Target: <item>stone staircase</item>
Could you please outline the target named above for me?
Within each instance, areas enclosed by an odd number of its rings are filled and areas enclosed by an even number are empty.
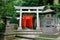
[[[59,36],[58,34],[57,35],[48,35],[48,36],[47,35],[44,35],[44,33],[43,32],[41,32],[41,30],[32,30],[32,29],[26,29],[26,30],[14,30],[14,24],[9,24],[6,26],[5,34],[3,34],[8,36],[5,36],[5,39],[4,40],[53,40]],[[57,36],[55,37],[55,36]],[[50,37],[49,36],[50,36]],[[53,37],[52,36],[53,36]],[[52,38],[51,37],[52,37]]]
[[[18,31],[14,31],[18,33],[16,36],[16,38],[20,39],[19,38],[22,40],[22,39],[25,40],[25,39],[28,40],[26,39],[31,40],[53,40],[58,37],[58,33],[57,35],[46,35],[40,31],[34,30],[27,30],[29,31],[25,30],[22,30]],[[22,35],[17,35],[20,33]],[[56,37],[55,38],[55,36],[56,36]]]

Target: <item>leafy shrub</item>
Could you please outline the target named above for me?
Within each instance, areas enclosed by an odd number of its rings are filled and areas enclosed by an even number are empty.
[[[51,5],[51,8],[56,11],[60,11],[60,4],[58,5]]]
[[[4,26],[4,23],[0,18],[0,28],[1,30]]]
[[[18,24],[18,20],[14,17],[13,16],[10,20],[10,23]]]
[[[4,24],[2,23],[0,23],[0,28],[1,30],[4,26]]]

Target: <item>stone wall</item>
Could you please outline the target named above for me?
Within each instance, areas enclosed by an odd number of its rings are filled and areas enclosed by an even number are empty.
[[[14,32],[15,28],[14,27],[18,24],[10,24],[9,21],[7,21],[5,33],[10,33]],[[15,35],[7,35],[9,36],[4,36],[4,40],[14,40],[15,39]]]

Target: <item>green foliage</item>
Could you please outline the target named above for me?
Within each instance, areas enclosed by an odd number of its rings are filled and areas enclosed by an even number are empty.
[[[60,12],[58,12],[54,15],[59,18],[60,18]]]
[[[1,30],[4,26],[4,24],[2,23],[0,23],[0,28]]]
[[[13,1],[11,0],[0,0],[0,19],[3,19],[2,21],[4,21],[4,19],[6,16],[9,16],[14,17],[12,16],[16,17],[17,14],[13,4]],[[0,24],[0,28],[2,25],[3,24]]]
[[[10,20],[10,23],[18,24],[18,20],[14,17],[13,16]]]
[[[22,4],[26,3],[22,0],[16,0],[12,2],[14,3],[13,4],[17,6],[20,5],[18,6],[22,6]]]
[[[4,26],[4,23],[2,19],[0,19],[0,28],[1,30]]]
[[[21,6],[38,6],[38,4],[39,0],[26,0],[24,4]]]
[[[12,2],[14,3],[12,4],[19,6],[37,6],[46,5],[47,0],[16,0]]]
[[[60,18],[60,4],[58,5],[51,5],[51,8],[54,8],[52,9],[56,11],[56,12],[55,16]]]
[[[13,3],[9,1],[8,3],[7,1],[6,8],[6,12],[7,16],[16,16],[17,14],[15,9]]]
[[[48,0],[41,0],[43,1],[39,1],[43,3],[42,5],[46,5],[46,4]]]
[[[16,11],[12,2],[14,2],[12,0],[6,1],[8,0],[4,1],[0,1],[0,6],[1,4],[0,8],[0,15],[1,17],[10,16],[16,16],[16,14],[17,16]],[[1,3],[1,2],[2,2],[3,3]]]
[[[56,10],[56,11],[60,11],[60,4],[58,5],[52,5],[50,6]]]

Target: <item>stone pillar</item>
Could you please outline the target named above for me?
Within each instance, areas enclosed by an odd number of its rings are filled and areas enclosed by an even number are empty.
[[[22,18],[22,9],[20,9],[20,14],[19,25],[18,30],[22,29],[22,24],[21,26]]]
[[[40,22],[39,17],[38,8],[37,10],[37,25],[36,29],[39,30],[40,30]]]

